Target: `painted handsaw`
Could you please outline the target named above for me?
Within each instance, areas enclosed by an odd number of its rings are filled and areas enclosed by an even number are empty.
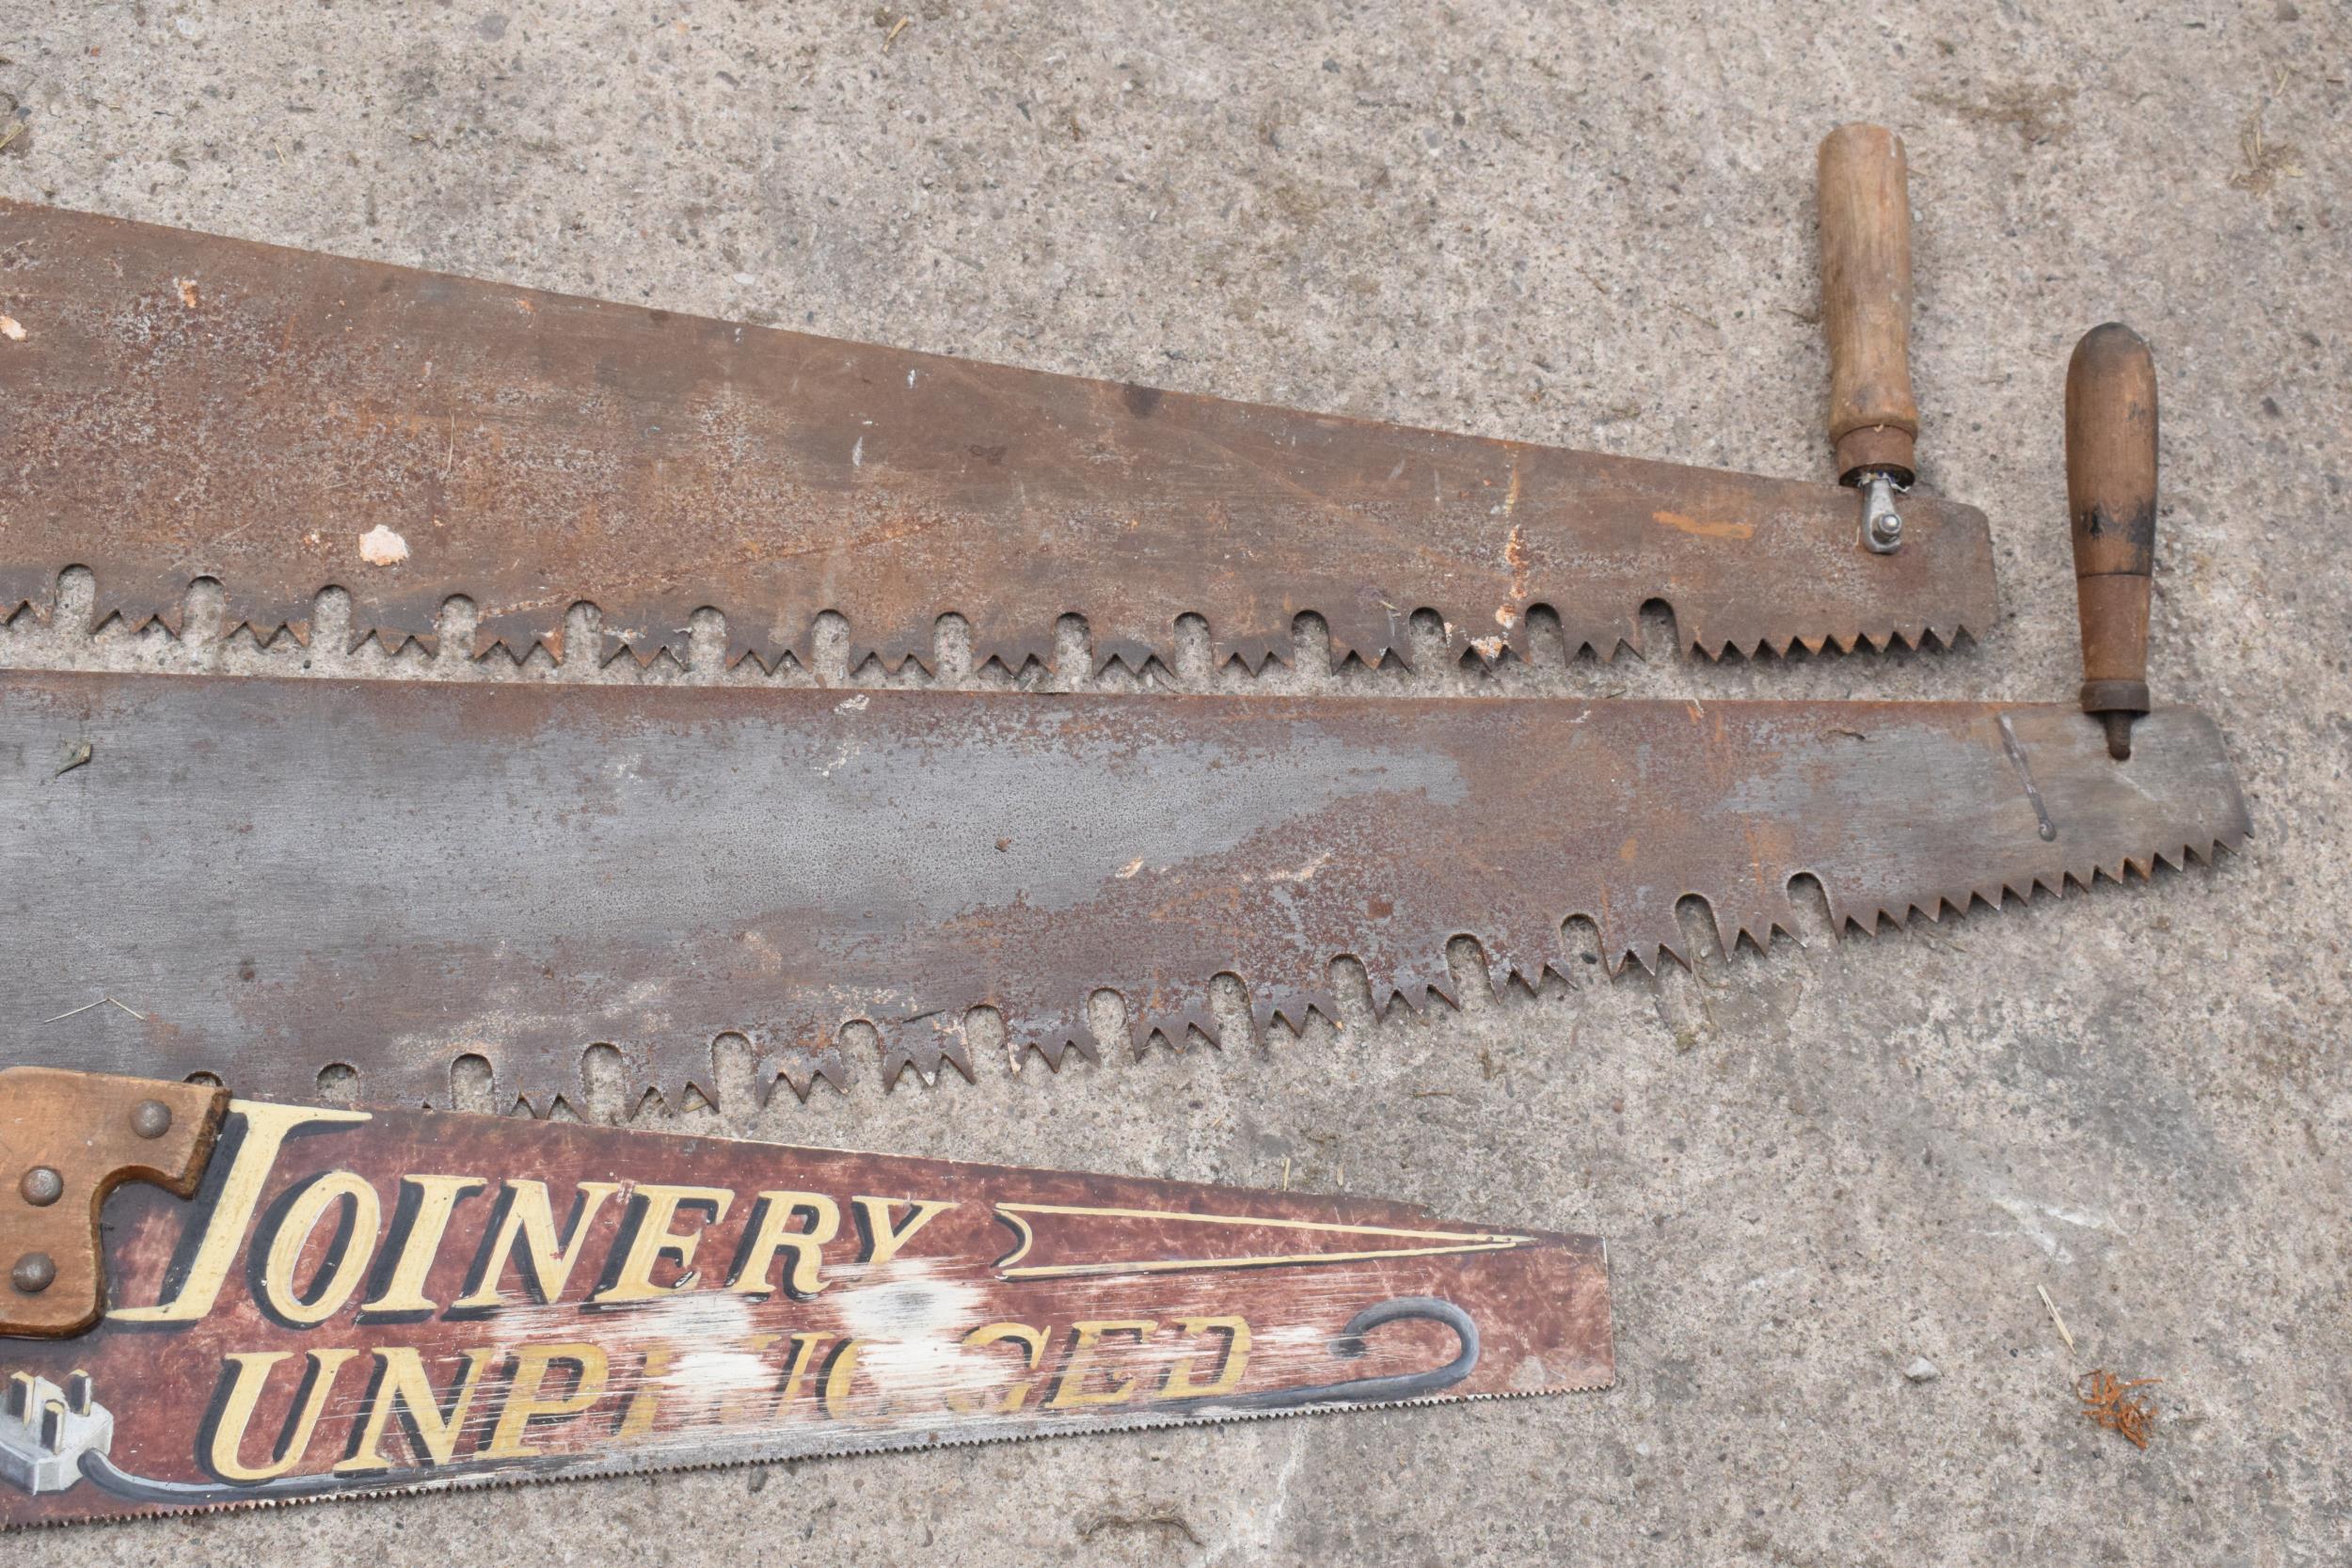
[[[445,600],[471,600],[477,653],[562,651],[568,608],[596,604],[608,655],[688,657],[689,622],[705,608],[723,612],[728,659],[811,661],[820,614],[847,619],[850,666],[930,664],[941,616],[967,623],[974,666],[1053,661],[1059,617],[1085,617],[1094,668],[1174,661],[1180,617],[1205,616],[1216,660],[1287,658],[1299,614],[1323,618],[1335,657],[1411,659],[1408,622],[1432,610],[1454,656],[1528,651],[1532,611],[1549,608],[1569,654],[1638,642],[1642,607],[1669,604],[1681,645],[1708,655],[1950,641],[1994,624],[1993,553],[1980,512],[1917,495],[1895,511],[1888,481],[1909,483],[1916,420],[1908,371],[1909,230],[1899,143],[1852,127],[1822,150],[1825,308],[1834,368],[1830,433],[1847,489],[1302,413],[672,314],[18,203],[0,202],[0,444],[10,459],[0,499],[0,614],[50,613],[59,572],[79,565],[95,576],[94,621],[179,626],[192,579],[218,581],[230,634],[309,636],[316,595],[332,586],[349,593],[353,641],[434,645]]]
[[[1217,1421],[1222,1419],[1606,1388],[1613,1377],[1608,1276],[1600,1240],[1440,1220],[1418,1207],[1377,1201],[821,1150],[507,1117],[289,1106],[230,1098],[228,1089],[18,1068],[0,1074],[0,1527]]]
[[[2217,725],[2193,708],[2146,708],[2147,610],[2154,519],[2154,378],[2145,346],[2124,327],[2086,338],[2068,377],[2069,466],[2089,679],[2078,704],[1470,700],[535,685],[13,673],[0,679],[0,878],[12,889],[0,996],[20,1062],[177,1078],[201,1072],[272,1100],[316,1099],[323,1069],[349,1068],[367,1103],[449,1104],[453,1061],[481,1057],[507,1104],[578,1096],[585,1048],[616,1048],[638,1095],[710,1088],[714,1048],[749,1049],[766,1084],[852,1083],[1101,1054],[1089,999],[1116,991],[1135,1045],[1216,1032],[1210,993],[1220,974],[1241,980],[1261,1022],[1337,1014],[1329,966],[1353,957],[1381,1006],[1447,993],[1447,942],[1475,936],[1498,978],[1571,967],[1567,921],[1586,921],[1610,969],[1687,957],[1677,904],[1705,900],[1724,951],[1791,927],[1791,885],[1811,878],[1841,929],[2180,865],[2246,839],[2248,814]],[[970,1049],[976,1009],[1001,1022],[1002,1054]]]

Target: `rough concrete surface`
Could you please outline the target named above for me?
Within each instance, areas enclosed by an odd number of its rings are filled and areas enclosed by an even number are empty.
[[[2059,386],[2074,338],[2120,316],[2156,345],[2166,403],[2155,683],[2219,715],[2244,774],[2258,837],[2220,866],[1836,942],[1817,923],[1798,944],[1531,997],[1469,990],[1463,1010],[1064,1069],[751,1107],[743,1083],[680,1120],[773,1138],[1254,1183],[1292,1180],[1611,1238],[1621,1383],[1597,1395],[109,1527],[0,1541],[0,1559],[30,1562],[1454,1561],[2328,1563],[2352,1555],[2345,1050],[2352,594],[2341,564],[2352,398],[2352,19],[2336,4],[1772,6],[988,3],[865,6],[3,4],[0,87],[27,119],[0,155],[7,195],[663,307],[1263,401],[1804,477],[1826,469],[1811,185],[1816,140],[1843,119],[1891,122],[1912,150],[1925,483],[1993,515],[2007,613],[1990,637],[1956,654],[1699,666],[1661,658],[1474,673],[1328,672],[1311,624],[1284,688],[2068,697],[2077,677],[2060,464]],[[200,592],[188,640],[8,627],[7,663],[337,670],[334,653],[213,641]],[[2082,1418],[2073,1380],[2092,1366],[2164,1380],[2146,1452]],[[372,649],[358,668],[447,678],[597,678],[594,671],[389,662]],[[1192,663],[1153,683],[1244,683]],[[591,1083],[590,1114],[624,1115],[616,1090]]]

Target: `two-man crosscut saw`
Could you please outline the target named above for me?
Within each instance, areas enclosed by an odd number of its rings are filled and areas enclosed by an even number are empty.
[[[1608,1279],[1599,1240],[1440,1220],[1421,1208],[1379,1201],[805,1149],[513,1118],[232,1101],[227,1089],[20,1068],[0,1075],[0,1526],[1197,1423],[1222,1419],[1599,1388],[1613,1380]]]
[[[1567,920],[1589,920],[1609,967],[1683,953],[1677,902],[1704,899],[1724,950],[1789,926],[1791,883],[1813,878],[1841,927],[2149,871],[2243,842],[2248,816],[2217,725],[2191,708],[2142,712],[2154,508],[2154,381],[2144,345],[2116,326],[2087,338],[2069,378],[2070,467],[2089,675],[2080,705],[1283,698],[619,687],[32,673],[0,675],[0,877],[13,889],[0,1004],[23,1062],[180,1078],[199,1071],[272,1099],[315,1098],[323,1068],[350,1067],[368,1102],[448,1104],[453,1060],[484,1057],[508,1102],[577,1093],[585,1047],[616,1047],[639,1093],[708,1084],[714,1044],[739,1036],[772,1083],[979,1069],[965,1037],[973,1008],[1000,1015],[1007,1062],[1099,1053],[1089,998],[1117,990],[1135,1037],[1216,1029],[1209,1000],[1217,975],[1238,977],[1262,1021],[1332,1006],[1330,964],[1359,960],[1380,1005],[1445,988],[1448,940],[1477,937],[1498,975],[1568,967]],[[852,1056],[844,1029],[863,1022],[880,1036],[880,1060]]]
[[[1867,492],[1308,414],[677,315],[0,201],[0,614],[49,612],[60,572],[79,565],[95,577],[94,620],[178,626],[192,579],[218,581],[230,630],[306,638],[322,590],[348,592],[354,641],[433,642],[446,600],[471,600],[478,653],[561,648],[569,607],[598,606],[604,634],[647,660],[666,647],[684,658],[696,612],[723,611],[729,657],[811,659],[820,615],[847,619],[850,664],[930,662],[940,617],[962,617],[976,665],[1053,659],[1059,617],[1084,616],[1096,666],[1175,660],[1180,618],[1202,615],[1216,660],[1287,658],[1296,616],[1321,616],[1335,657],[1408,658],[1415,612],[1436,611],[1454,655],[1529,651],[1533,613],[1548,606],[1569,653],[1638,641],[1641,608],[1668,603],[1682,644],[1709,655],[1953,640],[1994,620],[1993,555],[1981,513],[1918,495],[1895,509],[1888,482],[1909,483],[1917,419],[1908,372],[1909,230],[1899,146],[1886,133],[1850,127],[1822,150],[1823,305],[1834,361],[1830,428],[1840,477]]]

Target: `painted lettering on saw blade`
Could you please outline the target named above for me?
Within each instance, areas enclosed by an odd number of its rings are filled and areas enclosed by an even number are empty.
[[[986,1436],[995,1427],[1181,1417],[1201,1409],[1294,1408],[1337,1388],[1336,1401],[1437,1390],[1475,1362],[1475,1331],[1443,1302],[1367,1321],[1425,1320],[1421,1337],[1391,1329],[1370,1354],[1360,1333],[1335,1354],[1335,1327],[1380,1303],[1378,1284],[1315,1267],[1280,1292],[1251,1283],[1290,1266],[1512,1249],[1529,1238],[1013,1200],[1029,1195],[839,1191],[720,1184],[755,1160],[742,1146],[701,1145],[722,1156],[660,1159],[709,1183],[424,1170],[375,1177],[328,1161],[339,1136],[375,1119],[366,1113],[239,1102],[214,1172],[143,1300],[113,1306],[104,1328],[203,1344],[218,1370],[192,1433],[191,1465],[214,1485],[262,1493],[304,1477],[371,1488],[448,1473],[723,1452],[729,1436],[773,1453],[778,1433],[804,1433],[807,1452],[899,1434]],[[1090,1225],[1084,1246],[1040,1246],[1041,1227]],[[107,1388],[119,1422],[134,1422],[138,1390]]]

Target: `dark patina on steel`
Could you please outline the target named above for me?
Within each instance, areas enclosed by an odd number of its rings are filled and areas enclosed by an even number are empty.
[[[106,1317],[72,1339],[0,1339],[0,1526],[1206,1422],[1222,1418],[1602,1388],[1613,1374],[1605,1250],[1598,1239],[1440,1220],[1422,1208],[1375,1200],[809,1149],[511,1118],[294,1107],[237,1100],[192,1200],[124,1186],[108,1205]],[[0,1074],[0,1097],[24,1087],[21,1070]]]
[[[0,878],[12,889],[0,1001],[22,1062],[173,1077],[202,1071],[277,1099],[313,1099],[321,1068],[347,1063],[369,1103],[447,1103],[453,1057],[485,1057],[508,1103],[578,1093],[584,1047],[617,1047],[638,1089],[709,1084],[714,1041],[733,1034],[792,1085],[979,1067],[965,1041],[970,1008],[1002,1014],[1007,1065],[1099,1052],[1087,1004],[1099,987],[1120,993],[1135,1040],[1214,1031],[1214,978],[1238,976],[1261,1020],[1334,1015],[1329,964],[1352,955],[1382,1005],[1446,989],[1448,939],[1477,937],[1497,977],[1574,968],[1564,921],[1590,919],[1609,967],[1683,951],[1677,902],[1704,898],[1725,949],[1789,926],[1791,879],[1817,878],[1840,925],[1953,910],[2237,847],[2249,822],[2218,730],[2193,709],[2163,708],[2142,720],[2131,762],[2110,760],[2097,720],[2061,705],[1103,697],[943,691],[578,687],[12,673],[0,677]],[[879,1032],[881,1062],[843,1047],[850,1020]],[[59,773],[56,760],[87,746],[91,763]]]
[[[1217,657],[1286,658],[1299,613],[1324,618],[1337,657],[1408,657],[1407,621],[1421,608],[1441,615],[1454,653],[1526,650],[1531,609],[1549,606],[1567,646],[1613,653],[1648,600],[1671,604],[1682,643],[1708,654],[1950,640],[1993,624],[1994,581],[1986,519],[1974,508],[1911,497],[1900,552],[1876,555],[1861,542],[1851,492],[1803,483],[1301,413],[702,319],[0,201],[0,305],[24,334],[0,345],[0,435],[10,480],[0,491],[0,614],[47,606],[59,571],[79,564],[96,576],[96,616],[177,626],[191,579],[216,578],[235,628],[308,637],[316,594],[333,584],[352,594],[354,637],[432,642],[443,601],[463,594],[476,606],[478,650],[560,648],[568,606],[596,603],[606,633],[643,658],[685,647],[690,618],[706,606],[725,613],[730,657],[809,658],[820,612],[847,618],[852,661],[930,662],[940,615],[964,618],[977,663],[1052,660],[1057,617],[1086,616],[1097,664],[1172,658],[1178,617],[1205,615]]]

